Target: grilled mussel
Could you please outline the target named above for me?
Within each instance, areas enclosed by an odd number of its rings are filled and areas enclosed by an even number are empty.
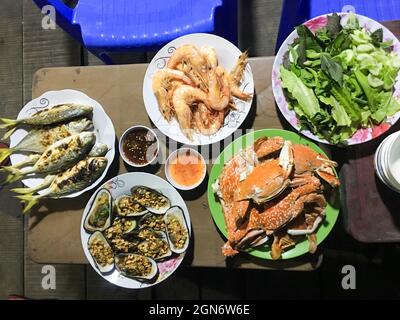
[[[139,281],[150,282],[155,278],[158,273],[158,268],[156,262],[152,259],[148,257],[132,253],[121,253],[115,256],[115,264],[120,273],[127,277],[135,279]]]
[[[117,198],[115,202],[116,210],[117,212],[120,217],[138,217],[142,216],[148,212],[146,208],[142,205],[133,199],[133,197],[128,195],[124,195],[117,197]]]
[[[164,217],[165,224],[166,228],[166,232],[170,245],[171,250],[175,253],[180,254],[186,251],[189,244],[189,240],[190,236],[188,226],[184,214],[183,210],[178,206],[172,206],[166,213]]]
[[[103,235],[100,231],[96,231],[89,237],[88,244],[88,249],[94,261],[96,266],[101,273],[107,273],[111,272],[114,268],[115,264],[114,263],[114,255],[113,251],[111,247]]]
[[[134,186],[131,190],[132,197],[134,201],[140,204],[144,207],[149,211],[155,214],[164,214],[171,206],[170,200],[165,196],[159,192],[150,188],[143,186]]]
[[[121,218],[119,218],[119,217],[115,219],[110,227],[106,229],[104,233],[107,240],[110,241],[113,239],[117,239],[122,238],[124,234],[127,234],[131,232],[136,228],[137,224],[136,220],[131,219]]]
[[[112,197],[110,193],[107,189],[100,189],[97,193],[94,199],[91,207],[85,218],[84,225],[85,230],[89,232],[99,231],[103,231],[111,226],[113,206],[112,205]]]
[[[165,231],[165,223],[164,216],[158,214],[148,213],[146,214],[140,218],[138,222],[139,229],[148,228],[152,229],[156,231]]]

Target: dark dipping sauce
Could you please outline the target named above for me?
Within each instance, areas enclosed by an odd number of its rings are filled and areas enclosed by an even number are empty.
[[[127,134],[124,139],[123,144],[123,151],[127,159],[133,163],[139,165],[143,165],[151,162],[157,153],[157,142],[156,138],[153,133],[148,130],[144,128],[138,128],[140,129],[135,129]]]

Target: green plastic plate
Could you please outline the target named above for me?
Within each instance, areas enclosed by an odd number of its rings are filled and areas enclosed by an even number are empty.
[[[221,205],[218,199],[213,192],[212,186],[223,170],[224,164],[242,149],[252,144],[257,138],[265,136],[269,137],[280,136],[296,144],[303,144],[324,155],[326,155],[324,151],[315,144],[308,140],[293,132],[277,129],[264,129],[248,133],[238,138],[225,148],[216,160],[211,170],[208,185],[208,201],[211,213],[215,223],[222,234],[227,237],[226,227]],[[329,202],[326,208],[326,217],[323,222],[319,227],[317,231],[317,239],[318,245],[326,238],[331,231],[339,215],[339,206],[336,204],[340,203],[339,194],[338,190],[335,204],[329,204]],[[308,242],[305,235],[302,240],[298,241],[295,247],[283,253],[282,259],[291,259],[302,255],[308,253]],[[270,246],[268,241],[268,244],[255,248],[247,249],[246,252],[253,256],[263,259],[272,259],[270,253]]]

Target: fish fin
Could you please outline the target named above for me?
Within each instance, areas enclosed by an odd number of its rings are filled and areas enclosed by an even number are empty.
[[[21,201],[24,205],[23,213],[25,214],[29,212],[34,205],[38,204],[39,200],[42,197],[39,195],[27,194],[25,195],[19,195],[15,197],[21,200]]]
[[[11,148],[0,148],[0,163],[1,163],[8,157],[12,154],[14,150]]]

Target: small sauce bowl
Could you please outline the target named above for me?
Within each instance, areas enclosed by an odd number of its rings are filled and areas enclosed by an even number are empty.
[[[119,144],[119,151],[121,156],[125,163],[133,167],[144,167],[154,162],[158,155],[160,146],[158,137],[153,130],[145,126],[141,125],[137,125],[129,128],[123,133],[120,139]]]
[[[182,190],[190,190],[194,189],[200,185],[206,176],[206,164],[203,156],[198,152],[190,148],[181,148],[171,153],[165,164],[165,174],[169,182],[176,188]]]

